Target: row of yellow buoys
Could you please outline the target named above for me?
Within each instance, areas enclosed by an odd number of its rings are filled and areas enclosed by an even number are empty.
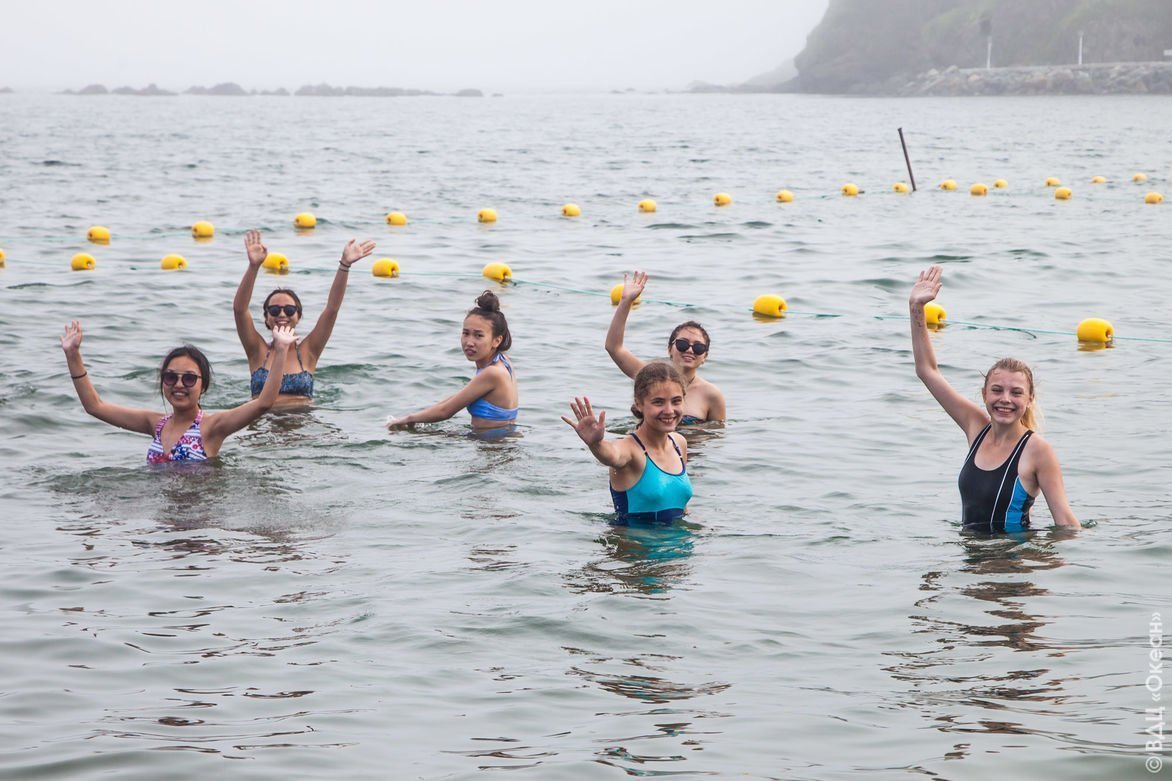
[[[1056,177],[1048,177],[1043,184],[1047,187],[1054,188],[1054,197],[1058,200],[1070,200],[1073,196],[1073,190],[1069,187],[1062,185],[1061,180]],[[988,186],[978,182],[970,186],[970,194],[977,197],[988,195]],[[1145,194],[1144,200],[1145,204],[1158,204],[1163,202],[1164,197],[1161,193],[1153,191]],[[946,179],[939,184],[940,190],[951,191],[958,189],[958,185],[955,179]],[[907,193],[908,189],[906,183],[898,182],[893,189],[899,193]],[[1147,174],[1137,173],[1131,179],[1137,183],[1147,182]],[[1003,179],[997,179],[993,186],[998,189],[1008,188],[1008,182]],[[1107,182],[1106,178],[1102,176],[1095,176],[1090,180],[1092,184],[1103,184]],[[854,185],[845,185],[843,192],[847,195],[846,187]]]

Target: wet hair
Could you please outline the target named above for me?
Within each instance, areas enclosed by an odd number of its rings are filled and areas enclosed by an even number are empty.
[[[212,371],[209,360],[201,350],[189,344],[185,344],[170,351],[163,359],[159,372],[159,389],[161,396],[163,393],[162,374],[174,359],[186,356],[196,363],[201,379],[201,394],[206,393],[212,385]]]
[[[296,307],[298,316],[302,316],[302,304],[297,294],[291,288],[277,288],[270,292],[266,297],[262,306],[262,317],[267,324],[268,315],[267,310],[272,297],[278,294],[284,294],[290,296],[293,300]]]
[[[491,327],[493,339],[498,336],[503,337],[497,349],[497,353],[506,352],[511,348],[511,336],[506,318],[501,310],[499,298],[490,290],[485,290],[477,299],[474,307],[466,315],[476,315],[488,321]]]
[[[987,391],[992,373],[997,370],[1002,370],[1014,373],[1022,373],[1026,378],[1030,404],[1021,418],[1023,425],[1032,430],[1038,430],[1040,423],[1040,413],[1035,400],[1035,385],[1032,371],[1026,363],[1017,359],[1007,357],[999,360],[985,374],[982,389],[982,399]]]
[[[681,373],[671,363],[664,361],[653,361],[644,365],[635,376],[634,383],[634,400],[638,401],[646,397],[655,385],[665,382],[673,382],[679,384],[682,394],[686,396],[686,383]],[[631,411],[634,416],[642,422],[643,416],[636,404],[632,404]]]
[[[708,333],[700,323],[695,321],[687,321],[676,326],[671,333],[668,340],[668,348],[670,352],[672,344],[682,330],[690,328],[700,331],[706,345],[710,347],[711,343],[710,337]]]

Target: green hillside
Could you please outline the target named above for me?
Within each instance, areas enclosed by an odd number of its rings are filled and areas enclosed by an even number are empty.
[[[1168,0],[831,0],[825,16],[809,37],[806,48],[794,59],[799,73],[788,88],[812,92],[859,92],[894,91],[913,75],[931,69],[983,67],[986,63],[987,37],[991,37],[993,67],[1077,63],[1079,32],[1083,32],[1084,63],[1151,61],[1164,60],[1163,51],[1172,48],[1172,2]]]

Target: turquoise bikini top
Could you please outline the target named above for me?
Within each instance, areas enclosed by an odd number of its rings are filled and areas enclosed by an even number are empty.
[[[518,408],[506,409],[493,404],[482,397],[468,405],[467,409],[472,416],[495,421],[511,421],[517,419]],[[499,361],[505,366],[511,376],[513,372],[511,365],[503,354],[498,353],[488,365],[490,366]],[[477,369],[476,374],[480,373],[483,369]]]

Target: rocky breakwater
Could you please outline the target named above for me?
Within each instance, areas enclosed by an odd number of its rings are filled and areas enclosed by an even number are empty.
[[[1172,94],[1172,62],[1130,62],[1076,66],[1038,66],[983,69],[963,69],[954,66],[942,71],[933,69],[914,78],[897,91],[901,96],[981,96],[1006,95],[1084,94]]]

